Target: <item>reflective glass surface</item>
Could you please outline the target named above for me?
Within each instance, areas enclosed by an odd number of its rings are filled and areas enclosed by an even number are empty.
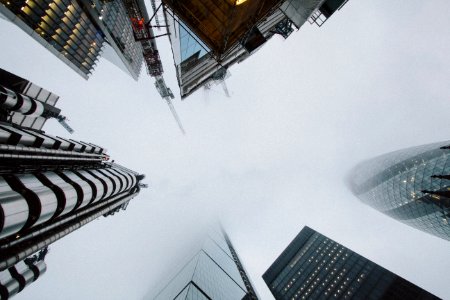
[[[263,276],[266,283],[276,299],[375,299],[439,299],[431,294],[336,242],[306,226],[277,259]]]
[[[205,252],[200,252],[197,268],[194,274],[193,280],[210,298],[219,300],[238,299],[242,299],[245,294],[244,290],[237,285],[230,276],[221,269],[219,265],[208,256]]]
[[[197,253],[179,272],[162,290],[162,291],[157,294],[154,299],[162,300],[175,299],[182,299],[177,296],[183,291],[185,296],[187,292],[186,286],[187,287],[191,281],[196,268],[199,257]]]
[[[232,280],[236,282],[243,289],[245,289],[245,285],[233,260],[232,257],[228,256],[213,240],[207,239],[203,247],[205,254],[225,271]]]
[[[201,249],[194,254],[194,256],[171,280],[153,299],[163,300],[178,299],[190,299],[195,300],[212,299],[223,300],[234,299],[241,300],[248,293],[236,263],[230,251],[231,246],[220,231],[210,231],[201,245]]]
[[[450,240],[450,177],[446,178],[450,173],[450,149],[441,149],[441,147],[449,145],[450,142],[440,142],[401,150],[386,154],[360,164],[355,169],[350,180],[350,184],[353,191],[362,201],[382,212],[413,227],[445,239]]]
[[[202,291],[201,292],[198,288],[191,284],[189,287],[186,297],[182,299],[191,300],[209,300]]]
[[[199,52],[198,58],[199,58],[206,54],[209,50],[205,44],[201,42],[199,38],[195,36],[195,34],[180,21],[179,31],[180,33],[180,44],[181,60],[182,62],[190,57],[195,53]]]

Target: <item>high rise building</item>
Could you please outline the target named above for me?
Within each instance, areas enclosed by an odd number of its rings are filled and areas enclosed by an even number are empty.
[[[408,148],[385,154],[361,163],[354,168],[349,179],[349,184],[354,194],[367,204],[389,216],[413,227],[450,241],[450,141],[429,144]]]
[[[304,227],[301,231],[263,275],[264,280],[277,300],[292,299],[413,299],[440,299],[401,277],[389,271],[338,243],[308,227]]]
[[[94,144],[49,135],[39,129],[22,125],[23,119],[9,116],[23,114],[28,118],[32,113],[41,116],[49,108],[56,109],[43,102],[13,91],[14,87],[4,82],[7,86],[0,87],[0,110],[5,118],[0,121],[0,299],[7,299],[19,292],[45,272],[46,268],[44,260],[49,245],[100,216],[108,216],[126,208],[130,200],[136,196],[144,185],[140,182],[145,176],[109,161],[109,157],[104,148]],[[45,91],[47,95],[57,96]]]
[[[256,300],[258,297],[242,264],[227,234],[222,230],[211,230],[208,235],[195,253],[190,259],[158,294],[151,299],[168,300],[172,299],[183,300],[211,299],[218,300],[234,300],[249,299]]]
[[[186,97],[202,86],[208,88],[213,84],[222,83],[229,75],[228,69],[231,65],[241,62],[254,53],[268,40],[277,34],[286,39],[295,29],[300,28],[308,19],[320,25],[337,10],[341,8],[347,1],[343,0],[277,0],[263,1],[241,0],[193,0],[187,1],[163,0],[165,17],[168,28],[179,85],[182,99]]]
[[[141,44],[135,41],[133,32],[126,8],[122,1],[85,0],[0,0],[0,15],[15,24],[37,41],[84,78],[87,79],[92,72],[102,52],[106,58],[126,72],[136,80],[139,75],[143,60]]]
[[[172,103],[174,96],[170,88],[166,85],[163,75],[163,69],[155,39],[159,35],[155,35],[151,24],[152,18],[148,17],[147,9],[143,0],[119,0],[115,1],[105,0],[0,0],[0,16],[4,19],[11,21],[41,44],[85,79],[90,76],[100,56],[108,60],[137,81],[144,61],[147,74],[155,78],[155,86],[158,92],[168,105],[183,135],[184,129]]]

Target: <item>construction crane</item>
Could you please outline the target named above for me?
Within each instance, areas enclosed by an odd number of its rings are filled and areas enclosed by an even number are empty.
[[[166,102],[167,103],[172,114],[177,123],[179,128],[183,134],[184,135],[185,135],[185,131],[183,127],[180,119],[176,111],[172,102],[172,99],[174,99],[174,96],[171,90],[166,84],[163,77],[161,76],[160,76],[156,78],[155,84],[156,88],[161,96]]]
[[[56,118],[61,125],[71,134],[73,134],[74,130],[68,125],[66,121],[68,121],[68,119],[64,116],[60,115],[59,114]]]
[[[147,71],[150,76],[155,78],[155,86],[161,96],[167,103],[171,112],[181,131],[184,135],[185,131],[178,115],[172,102],[174,96],[171,90],[167,86],[162,75],[163,73],[163,69],[157,46],[155,39],[162,36],[168,35],[168,33],[157,35],[154,34],[153,27],[159,28],[166,27],[165,25],[161,26],[157,17],[157,13],[162,6],[162,2],[157,8],[154,1],[152,1],[152,6],[154,13],[150,19],[148,15],[142,1],[136,0],[123,0],[131,21],[134,35],[135,41],[140,43],[142,47],[144,60],[147,68]],[[152,26],[151,22],[155,17],[156,26]]]
[[[154,15],[155,20],[155,24],[157,25],[158,30],[161,30],[159,29],[160,24],[158,15],[156,14],[157,10],[158,12],[155,0],[151,0],[151,4],[153,12],[155,12],[155,17]]]

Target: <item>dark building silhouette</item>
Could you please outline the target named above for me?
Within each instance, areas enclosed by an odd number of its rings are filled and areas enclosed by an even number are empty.
[[[0,110],[6,118],[0,119],[0,299],[7,299],[21,291],[45,272],[46,268],[44,259],[49,245],[101,216],[109,216],[126,208],[130,200],[138,195],[141,188],[146,186],[140,182],[145,176],[117,164],[108,162],[109,158],[104,148],[94,144],[50,135],[39,129],[23,126],[23,118],[15,118],[10,116],[23,114],[25,119],[33,115],[41,117],[47,110],[59,114],[59,109],[38,100],[13,91],[14,86],[9,85],[7,81],[2,81],[0,88]],[[43,93],[54,97],[58,97],[46,91]]]
[[[292,299],[408,299],[440,299],[410,282],[376,264],[351,250],[308,227],[304,227],[301,231],[263,275],[264,280],[277,300]]]
[[[450,241],[450,141],[436,143],[418,146],[391,152],[361,163],[353,169],[349,178],[349,184],[354,194],[364,202],[387,215],[415,228]]]

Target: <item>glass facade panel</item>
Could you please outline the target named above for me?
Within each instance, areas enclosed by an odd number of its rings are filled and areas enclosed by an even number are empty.
[[[226,241],[222,232],[214,230],[210,230],[208,234],[209,238],[213,240],[217,245],[231,257],[232,257],[232,254],[228,245]]]
[[[197,53],[197,58],[200,58],[209,52],[208,48],[205,44],[201,42],[199,38],[195,36],[195,34],[180,21],[179,29],[180,35],[180,44],[181,60],[182,62],[189,58],[193,55]]]
[[[239,271],[234,263],[233,259],[224,252],[215,242],[208,238],[203,247],[203,249],[207,255],[221,267],[242,289],[245,289],[245,285],[239,273]]]
[[[183,290],[174,300],[186,300],[187,295],[190,287],[192,285],[187,285],[189,286],[186,286]]]
[[[211,299],[224,300],[233,299],[240,300],[244,298],[256,300],[257,298],[252,287],[247,288],[239,270],[240,262],[235,260],[231,254],[229,240],[221,233],[211,231],[202,244],[201,250],[196,252],[194,257],[156,296],[150,299],[166,300],[175,299],[189,299],[196,300]],[[226,246],[230,255],[226,252],[209,236],[214,235],[216,240],[221,240],[220,244]]]
[[[221,300],[234,299],[242,299],[246,292],[236,284],[229,275],[222,270],[217,263],[210,258],[206,253],[202,252],[199,256],[198,266],[194,275],[193,280],[199,286],[213,299]]]
[[[188,300],[209,300],[209,298],[201,291],[198,288],[191,284],[189,287],[189,289],[187,295],[185,299]]]
[[[450,162],[450,149],[445,148],[450,142],[442,142],[414,147],[385,154],[371,160],[362,163],[353,170],[350,180],[350,185],[355,195],[367,204],[396,219],[418,229],[450,241],[450,172],[449,168]]]
[[[191,282],[194,273],[196,269],[197,263],[199,258],[198,253],[183,267],[175,277],[171,279],[170,283],[165,287],[152,299],[159,300],[178,299],[177,295]]]
[[[283,252],[266,272],[263,278],[276,299],[325,299],[329,298],[348,299],[438,299],[438,298],[413,284],[356,253],[342,245],[309,228],[305,227]],[[392,294],[403,294],[411,297],[388,298]]]

